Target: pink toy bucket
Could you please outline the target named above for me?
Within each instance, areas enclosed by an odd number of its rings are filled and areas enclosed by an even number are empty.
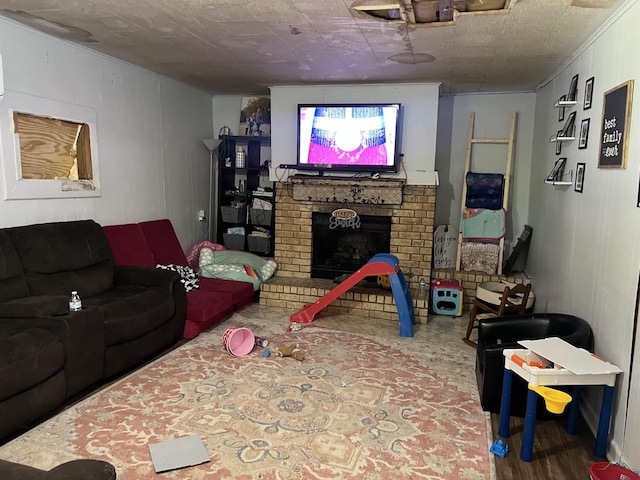
[[[251,352],[255,345],[255,339],[254,335],[250,329],[242,327],[234,327],[226,330],[223,335],[223,344],[229,353],[235,356],[244,356]]]

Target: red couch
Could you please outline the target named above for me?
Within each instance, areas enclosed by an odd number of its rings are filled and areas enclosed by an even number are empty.
[[[117,265],[130,265],[155,268],[157,264],[187,266],[188,262],[169,219],[162,219],[132,224],[103,226]],[[208,278],[199,278],[199,288],[187,293],[187,308],[186,321],[183,338],[194,338],[202,331],[220,322],[235,310],[255,301],[255,295],[252,283]]]

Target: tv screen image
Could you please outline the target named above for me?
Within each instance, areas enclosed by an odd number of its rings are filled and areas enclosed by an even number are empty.
[[[400,104],[305,105],[298,105],[298,168],[323,170],[327,169],[374,172],[383,171],[397,171],[397,158],[399,154],[397,142],[400,119]]]

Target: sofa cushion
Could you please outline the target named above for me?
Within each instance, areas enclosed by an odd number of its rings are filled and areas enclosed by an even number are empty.
[[[62,369],[64,365],[65,355],[61,340],[54,334],[43,329],[32,328],[13,334],[0,333],[0,401],[4,400],[41,383]]]
[[[6,229],[20,258],[31,295],[67,295],[73,290],[77,290],[82,298],[87,297],[107,291],[113,285],[114,265],[113,256],[107,239],[100,225],[91,220],[60,222],[23,226]]]
[[[233,310],[232,294],[216,291],[216,292],[199,289],[190,293],[187,298],[189,315],[187,320],[203,324],[207,324],[206,328],[219,321],[227,314]]]
[[[238,309],[253,302],[256,298],[256,294],[253,289],[253,285],[249,282],[245,282],[212,278],[208,278],[200,277],[200,290],[203,290],[217,292],[222,292],[230,294],[235,309]]]
[[[23,274],[23,268],[20,259],[10,238],[4,230],[0,230],[0,302],[17,298],[28,296],[29,292],[26,280]]]
[[[143,222],[139,223],[151,252],[156,262],[156,263],[165,265],[172,264],[187,266],[188,262],[174,229],[170,220],[166,219]]]
[[[105,345],[109,346],[127,342],[142,336],[158,327],[173,317],[175,306],[172,297],[167,295],[166,289],[155,287],[130,286],[118,286],[107,292],[90,298],[85,301],[86,306],[97,306],[104,312],[104,325]]]
[[[154,268],[157,263],[153,257],[148,245],[142,229],[139,224],[124,224],[120,225],[103,226],[103,230],[107,238],[113,253],[116,265],[127,265]]]

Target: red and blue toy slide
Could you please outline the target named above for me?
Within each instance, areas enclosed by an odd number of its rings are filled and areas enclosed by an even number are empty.
[[[291,315],[290,321],[294,323],[310,323],[318,313],[365,278],[371,276],[388,275],[399,316],[400,330],[400,336],[407,337],[413,337],[413,325],[415,325],[415,317],[411,295],[402,271],[400,270],[398,258],[391,254],[376,254],[366,264],[343,281],[321,298],[312,304],[306,306],[299,311]]]

